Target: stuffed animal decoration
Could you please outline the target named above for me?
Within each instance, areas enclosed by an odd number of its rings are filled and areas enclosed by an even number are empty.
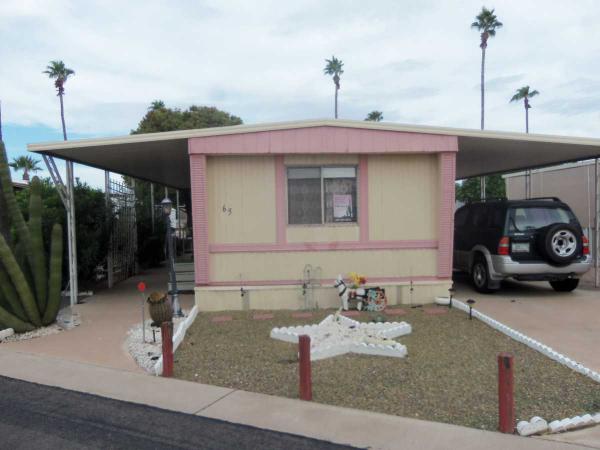
[[[360,311],[363,308],[368,311],[382,311],[387,306],[387,300],[384,289],[378,287],[370,288],[357,288],[355,289],[347,287],[340,273],[334,283],[334,287],[338,288],[338,294],[342,303],[341,308],[344,310],[348,310],[351,302],[356,304],[356,309]]]

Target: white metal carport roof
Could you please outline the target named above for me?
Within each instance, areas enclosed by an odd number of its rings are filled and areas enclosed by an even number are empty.
[[[457,169],[457,179],[496,173],[504,173],[600,157],[600,139],[478,130],[342,120],[308,120],[251,125],[247,125],[130,135],[118,137],[29,144],[28,150],[70,160],[102,169],[147,180],[177,188],[188,188],[190,184],[188,152],[188,138],[314,127],[342,127],[455,136],[458,140]]]

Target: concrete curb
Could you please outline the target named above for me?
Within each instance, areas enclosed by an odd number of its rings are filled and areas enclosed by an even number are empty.
[[[538,439],[524,439],[516,436],[446,424],[383,414],[230,389],[116,369],[56,358],[0,349],[0,375],[32,382],[170,410],[207,417],[344,444],[365,448],[388,450],[401,448],[425,450],[439,450],[453,448],[464,450],[479,450],[483,448],[494,450],[560,450],[566,447],[573,450],[583,450],[588,447]]]

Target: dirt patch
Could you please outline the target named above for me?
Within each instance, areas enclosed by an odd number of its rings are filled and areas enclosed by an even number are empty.
[[[404,359],[378,356],[346,355],[313,362],[313,399],[317,402],[493,430],[497,428],[497,353],[504,351],[515,354],[515,378],[517,419],[528,419],[535,415],[551,420],[600,411],[600,385],[492,329],[476,319],[469,321],[467,315],[455,310],[442,315],[428,315],[420,308],[406,308],[407,313],[400,318],[389,317],[389,321],[405,321],[412,325],[412,334],[396,339],[408,347],[408,356]],[[210,318],[224,313],[200,313],[175,356],[175,377],[220,386],[293,398],[298,398],[297,346],[269,338],[270,330],[274,327],[317,323],[333,311],[316,311],[311,319],[292,318],[293,311],[272,311],[274,318],[269,320],[254,320],[251,312],[227,312],[234,318],[230,322],[214,324]],[[355,320],[368,321],[373,317],[365,312]]]

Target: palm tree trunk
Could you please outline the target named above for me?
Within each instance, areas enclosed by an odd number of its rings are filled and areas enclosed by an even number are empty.
[[[527,199],[531,198],[531,170],[527,170],[525,175],[526,179],[526,187],[525,198]],[[526,133],[529,133],[528,108],[527,101],[525,98],[524,100],[526,116]]]
[[[63,137],[65,141],[67,140],[67,136],[66,129],[64,113],[63,95],[61,92],[59,95],[60,104],[61,116],[62,127],[63,133]]]
[[[481,70],[481,128],[483,131],[484,127],[484,120],[485,90],[484,84],[485,82],[485,75],[484,77],[485,69],[485,45],[482,49]]]
[[[336,120],[338,117],[338,89],[336,85],[335,90],[335,107],[334,116]]]

